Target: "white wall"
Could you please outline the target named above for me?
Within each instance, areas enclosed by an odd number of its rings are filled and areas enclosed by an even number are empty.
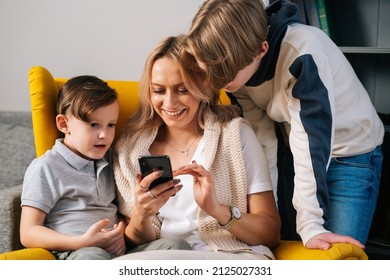
[[[45,66],[55,77],[69,77],[84,74],[92,74],[104,79],[115,79],[138,80],[148,54],[158,41],[166,36],[184,33],[188,30],[190,23],[202,0],[0,0],[0,111],[30,111],[30,106],[27,75],[30,68],[35,65]]]

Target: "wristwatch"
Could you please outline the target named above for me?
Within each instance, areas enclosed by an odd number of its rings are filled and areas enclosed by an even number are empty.
[[[240,210],[236,207],[231,207],[230,205],[231,219],[227,224],[223,225],[221,225],[222,228],[226,230],[230,230],[231,227],[240,219],[241,219],[242,215]]]

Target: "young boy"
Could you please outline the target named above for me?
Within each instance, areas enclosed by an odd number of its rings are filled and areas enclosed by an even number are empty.
[[[78,76],[67,81],[61,89],[58,95],[56,123],[57,127],[64,135],[64,139],[57,139],[53,148],[32,162],[26,172],[23,184],[22,201],[22,211],[20,233],[22,244],[27,247],[40,247],[52,251],[58,259],[110,259],[124,254],[126,250],[124,236],[124,223],[119,219],[115,202],[115,186],[111,164],[112,154],[110,147],[114,138],[119,109],[116,92],[103,81],[93,76]]]
[[[366,91],[343,54],[324,32],[317,28],[302,24],[295,4],[285,0],[277,1],[265,9],[261,0],[210,0],[204,2],[194,18],[187,39],[186,52],[190,68],[195,60],[204,71],[207,82],[216,89],[224,88],[242,108],[243,116],[250,121],[267,154],[274,185],[276,190],[277,140],[273,122],[280,123],[293,156],[295,170],[293,204],[297,212],[297,231],[307,248],[328,249],[332,243],[349,242],[363,248],[367,239],[377,200],[382,160],[381,144],[384,136],[384,128]]]

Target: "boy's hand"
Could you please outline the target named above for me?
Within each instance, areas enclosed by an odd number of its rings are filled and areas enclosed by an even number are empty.
[[[125,223],[122,221],[118,222],[120,223],[114,225],[112,232],[117,234],[113,237],[113,239],[114,243],[110,246],[104,249],[107,251],[118,256],[124,255],[126,251],[125,232]]]
[[[104,219],[94,224],[93,224],[83,236],[85,243],[84,247],[90,246],[93,247],[99,247],[105,250],[118,256],[124,254],[126,250],[124,236],[124,223],[120,222],[114,226],[113,230],[107,230],[106,228],[109,224],[109,219]]]
[[[348,243],[353,244],[357,246],[362,249],[366,247],[357,240],[349,236],[345,236],[329,232],[330,233],[322,233],[314,236],[306,243],[306,247],[310,249],[317,249],[328,250],[331,246],[332,244],[339,243]]]

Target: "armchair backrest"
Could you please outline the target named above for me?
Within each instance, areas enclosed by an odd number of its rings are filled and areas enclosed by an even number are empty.
[[[30,70],[28,74],[32,114],[32,119],[34,138],[35,142],[36,156],[39,157],[54,146],[55,139],[62,137],[56,126],[55,120],[56,114],[56,104],[58,91],[69,78],[56,78],[45,68],[41,66],[33,66]],[[118,95],[119,109],[119,117],[116,129],[116,134],[114,142],[118,139],[130,114],[134,112],[138,104],[138,81],[110,80],[105,80],[109,86],[115,89]],[[224,91],[221,95],[221,102],[229,105],[230,101]]]

